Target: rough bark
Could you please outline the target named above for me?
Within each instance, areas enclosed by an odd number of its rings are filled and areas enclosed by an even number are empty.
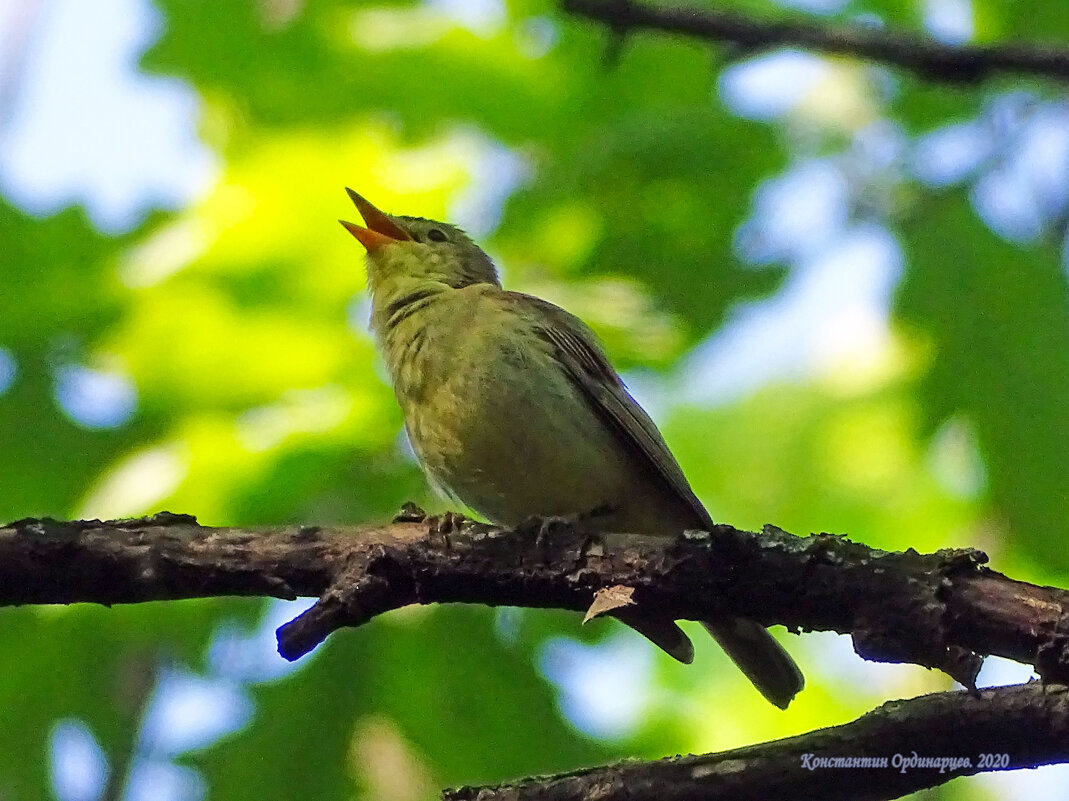
[[[0,605],[86,601],[107,604],[226,595],[318,596],[317,604],[278,631],[280,652],[291,660],[308,652],[339,627],[362,625],[374,616],[411,603],[458,602],[586,610],[600,588],[633,587],[632,601],[678,619],[704,619],[728,612],[796,630],[827,630],[851,634],[859,655],[876,661],[908,662],[940,668],[969,687],[983,655],[994,654],[1030,664],[1049,682],[1069,682],[1069,592],[1016,581],[985,567],[986,555],[974,550],[885,552],[827,533],[798,538],[770,525],[756,534],[720,524],[713,532],[670,538],[590,531],[565,520],[536,521],[511,531],[468,522],[425,520],[417,512],[388,524],[347,527],[298,526],[269,529],[201,527],[192,516],[163,513],[150,518],[120,521],[22,520],[0,529]]]
[[[592,799],[667,801],[766,801],[770,799],[820,799],[824,801],[876,801],[895,798],[984,770],[1025,768],[1065,761],[1069,746],[1069,689],[1034,684],[985,690],[976,698],[964,692],[935,694],[884,705],[850,723],[785,739],[714,754],[673,758],[652,762],[630,762],[494,787],[463,788],[445,792],[445,801],[588,801]]]
[[[107,604],[228,595],[317,596],[317,604],[278,630],[279,652],[291,660],[309,652],[338,628],[361,625],[379,614],[411,603],[456,602],[588,610],[597,595],[603,612],[632,601],[678,619],[704,619],[728,612],[796,630],[829,630],[850,634],[861,657],[882,661],[907,662],[940,668],[971,688],[982,656],[995,654],[1033,665],[1045,683],[973,693],[947,693],[887,705],[848,725],[717,755],[612,766],[498,788],[466,788],[446,797],[458,799],[623,799],[816,797],[827,798],[890,798],[982,769],[980,754],[1007,754],[1006,769],[1069,760],[1067,689],[1047,685],[1069,684],[1069,591],[1019,582],[985,567],[986,555],[974,550],[885,552],[827,533],[798,538],[770,525],[758,534],[723,525],[674,538],[600,532],[573,521],[552,519],[505,530],[452,518],[428,518],[412,508],[389,524],[348,527],[296,526],[266,529],[203,527],[192,516],[163,513],[149,518],[114,521],[21,520],[0,529],[0,605],[87,602]],[[971,761],[952,770],[804,768],[803,757],[910,756],[914,752],[923,757],[968,757]]]

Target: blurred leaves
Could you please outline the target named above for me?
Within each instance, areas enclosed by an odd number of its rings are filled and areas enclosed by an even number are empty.
[[[118,253],[136,234],[110,239],[93,230],[81,210],[70,209],[47,220],[37,220],[0,200],[0,241],[4,242],[0,299],[0,345],[12,352],[17,378],[0,398],[0,452],[8,456],[0,461],[0,520],[32,515],[66,515],[94,476],[127,444],[149,434],[138,424],[119,431],[86,431],[60,412],[56,403],[56,374],[60,368],[95,360],[91,350],[102,333],[121,319],[127,303],[113,270]]]
[[[32,801],[43,797],[51,784],[48,759],[50,734],[61,719],[74,718],[85,723],[109,760],[136,750],[144,702],[154,686],[157,667],[174,663],[202,671],[208,644],[220,620],[254,622],[260,601],[215,600],[209,601],[156,603],[110,609],[85,605],[66,608],[41,607],[6,610],[0,618],[0,640],[6,644],[0,653],[0,703],[5,711],[5,726],[0,727],[0,790],[9,801]]]
[[[432,607],[394,612],[357,631],[344,631],[330,641],[298,674],[299,680],[261,684],[252,690],[259,713],[250,726],[213,749],[191,757],[220,797],[242,797],[254,786],[262,799],[350,798],[361,781],[358,738],[369,721],[388,720],[402,741],[401,747],[434,778],[429,790],[465,783],[493,781],[543,771],[560,771],[609,758],[611,751],[577,737],[558,716],[552,693],[535,669],[537,641],[507,645],[491,631],[489,609]]]
[[[186,7],[143,63],[190,79],[249,126],[323,122],[364,112],[397,125],[404,138],[420,142],[458,125],[473,126],[533,160],[537,179],[510,202],[499,237],[512,268],[639,276],[665,307],[682,315],[691,341],[719,322],[734,298],[764,295],[776,286],[777,272],[755,273],[742,269],[730,259],[731,230],[742,219],[746,198],[735,189],[752,185],[781,160],[768,129],[742,126],[711,101],[710,59],[701,47],[642,38],[628,44],[626,56],[610,71],[597,60],[599,32],[524,13],[522,6],[506,11],[516,18],[485,23],[491,33],[480,36],[449,21],[445,6],[377,7],[346,12],[338,4],[320,3],[308,9],[283,31],[264,38],[262,24],[248,8],[228,23],[237,39],[205,40]],[[546,39],[550,54],[539,59],[524,53],[523,32],[534,25]],[[355,180],[345,159],[333,154],[334,182]],[[561,224],[585,245],[563,249]],[[240,47],[241,39],[254,36],[268,51]],[[442,91],[428,76],[449,75],[448,91]],[[314,58],[304,58],[307,40],[320,43]],[[398,193],[397,180],[383,176],[383,188]],[[307,92],[306,86],[330,87],[328,91]],[[428,27],[439,34],[427,38],[419,32]],[[299,86],[281,87],[279,81],[295,81]]]
[[[912,258],[897,301],[901,315],[929,339],[931,366],[920,388],[926,412],[927,430],[960,412],[974,423],[990,477],[993,499],[1005,515],[1013,536],[1037,563],[1068,573],[1069,561],[1063,549],[1050,547],[1069,532],[1069,493],[1065,493],[1065,478],[1069,473],[1069,440],[1060,435],[1069,407],[1069,286],[1060,251],[1045,244],[1013,247],[978,225],[960,193],[927,196],[920,202],[902,235]]]

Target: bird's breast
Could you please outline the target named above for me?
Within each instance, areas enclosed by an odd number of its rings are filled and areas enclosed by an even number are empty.
[[[558,361],[552,346],[536,333],[534,321],[510,313],[482,295],[465,290],[430,304],[400,321],[383,345],[412,446],[429,478],[494,523],[512,526],[531,516],[580,514],[607,507],[618,511],[612,523],[622,530],[648,530],[676,506],[616,432],[597,413]]]
[[[548,351],[542,340],[516,333],[494,335],[484,331],[466,347],[457,349],[450,358],[452,368],[421,384],[419,391],[403,403],[411,444],[432,479],[492,521],[511,526],[533,515],[561,515],[583,513],[612,503],[627,493],[631,468],[618,442],[597,418]]]

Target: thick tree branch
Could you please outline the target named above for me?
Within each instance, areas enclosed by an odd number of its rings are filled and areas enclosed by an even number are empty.
[[[297,527],[259,530],[202,527],[191,516],[166,514],[123,522],[24,520],[0,529],[0,605],[88,601],[107,604],[224,595],[319,596],[317,604],[279,630],[279,652],[292,660],[308,652],[339,627],[360,625],[383,612],[413,603],[458,602],[586,610],[598,589],[619,585],[634,589],[633,601],[678,619],[705,619],[729,612],[797,630],[827,630],[851,634],[860,656],[879,661],[908,662],[939,668],[969,686],[979,666],[977,655],[995,654],[1030,664],[1049,682],[1069,683],[1069,591],[1017,582],[982,566],[987,556],[975,550],[886,553],[829,533],[800,538],[768,525],[760,535],[721,525],[709,534],[694,532],[677,539],[582,530],[562,519],[510,531],[468,522],[453,527],[415,513],[389,524],[339,528]]]
[[[732,43],[749,51],[788,46],[878,61],[914,71],[926,78],[955,82],[977,82],[997,73],[1023,73],[1058,78],[1069,78],[1069,48],[1020,43],[951,46],[917,36],[885,29],[855,26],[835,26],[795,20],[761,19],[705,6],[649,4],[627,0],[563,0],[563,10],[607,25],[618,37],[642,28],[659,30],[712,41]]]
[[[357,527],[213,528],[200,526],[192,516],[166,513],[138,520],[64,522],[25,519],[0,529],[0,605],[89,601],[107,604],[226,595],[318,596],[318,603],[278,631],[279,651],[291,660],[309,651],[339,627],[360,625],[383,612],[413,603],[460,602],[585,610],[600,589],[624,588],[608,597],[625,598],[674,618],[705,619],[728,612],[791,628],[851,633],[858,653],[869,659],[916,663],[941,669],[971,686],[982,655],[997,654],[1033,665],[1049,684],[1069,682],[1069,592],[1015,581],[984,567],[985,555],[969,549],[928,554],[883,552],[827,533],[798,538],[769,525],[759,535],[724,525],[674,538],[595,532],[563,520],[535,521],[511,531],[447,518],[429,519],[411,509],[392,523]],[[809,797],[889,798],[983,769],[980,754],[1008,754],[1008,760],[988,767],[1022,767],[1069,760],[1069,690],[1039,684],[979,693],[949,693],[887,705],[851,724],[724,754],[603,768],[506,787],[458,790],[454,799],[628,799]],[[858,770],[805,769],[802,757],[910,757],[914,751],[924,757],[969,757],[950,771],[887,768]]]
[[[1032,684],[983,691],[977,698],[963,692],[937,694],[887,703],[853,722],[793,737],[715,754],[681,757],[645,763],[633,762],[590,769],[498,787],[466,788],[445,792],[445,801],[585,801],[592,799],[640,801],[751,801],[786,798],[831,801],[874,801],[894,798],[984,770],[1025,768],[1065,761],[1069,756],[1069,688]]]

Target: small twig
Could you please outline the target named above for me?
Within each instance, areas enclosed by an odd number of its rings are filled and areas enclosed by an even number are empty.
[[[882,801],[987,770],[1030,768],[1067,760],[1069,749],[1069,689],[1034,684],[985,690],[976,698],[964,693],[941,693],[888,703],[852,722],[790,738],[714,754],[597,767],[558,776],[527,779],[511,785],[457,789],[443,793],[444,801],[645,801],[754,801],[758,799],[820,799],[824,801]]]
[[[1029,43],[1006,43],[986,45],[948,45],[907,33],[881,28],[819,24],[800,20],[763,19],[704,6],[647,4],[630,0],[563,0],[564,11],[607,25],[617,37],[639,29],[659,30],[717,42],[728,42],[750,51],[793,46],[826,53],[862,58],[889,64],[913,71],[928,79],[962,83],[978,82],[996,73],[1024,73],[1056,78],[1069,78],[1069,48]]]

